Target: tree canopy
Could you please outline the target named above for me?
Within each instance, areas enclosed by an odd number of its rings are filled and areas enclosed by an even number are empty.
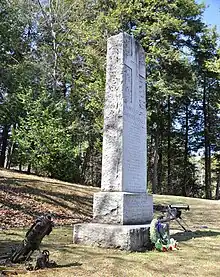
[[[0,167],[15,168],[68,181],[99,186],[101,179],[101,162],[104,96],[105,92],[105,71],[107,38],[122,31],[133,34],[143,47],[146,55],[147,104],[148,130],[148,187],[151,192],[211,198],[219,196],[220,174],[220,96],[219,84],[220,64],[219,35],[215,28],[210,28],[204,23],[202,18],[205,6],[193,0],[134,0],[130,1],[96,0],[44,0],[12,0],[0,2],[0,58],[1,64],[0,73]]]

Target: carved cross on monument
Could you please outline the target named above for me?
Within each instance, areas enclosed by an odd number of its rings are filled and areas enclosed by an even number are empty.
[[[124,76],[126,87],[124,91],[125,93],[124,95],[125,103],[131,107],[130,103],[135,103],[136,105],[135,101],[139,96],[138,94],[140,93],[140,97],[142,96],[141,94],[146,92],[143,88],[143,84],[145,87],[145,74],[144,57],[145,59],[144,53],[131,51],[135,48],[135,41],[134,39],[130,39],[127,46],[127,51],[125,51],[124,60],[125,65],[124,68]],[[142,91],[140,91],[140,86],[138,89],[138,84],[140,84],[141,85]],[[139,78],[139,83],[138,81]]]

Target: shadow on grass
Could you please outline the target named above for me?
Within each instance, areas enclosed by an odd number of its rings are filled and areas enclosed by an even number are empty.
[[[10,236],[14,237],[12,236],[21,237],[23,239],[24,238],[24,234],[19,234],[19,233],[15,231],[9,232],[5,232],[3,229],[2,231],[1,229],[0,234],[1,237],[6,236]],[[0,241],[1,243],[1,238]]]
[[[19,246],[21,242],[22,241],[16,241],[6,240],[4,241],[0,240],[0,261],[3,255],[4,256],[13,252],[11,251],[13,250]]]
[[[48,187],[50,187],[51,183],[46,182],[37,180],[10,178],[4,178],[0,177],[0,190],[4,193],[12,197],[4,198],[6,197],[1,197],[0,202],[1,206],[10,208],[10,209],[22,211],[24,213],[34,218],[41,215],[43,212],[34,206],[40,203],[47,203],[56,207],[58,206],[63,208],[67,210],[76,215],[76,220],[79,213],[89,220],[92,216],[92,208],[93,200],[91,194],[85,193],[83,195],[79,195],[77,188],[73,186],[69,186],[72,190],[67,193],[58,191],[58,189],[54,191],[49,190],[45,190],[44,187],[48,183]],[[68,220],[72,219],[72,215],[55,213],[54,211],[53,215],[55,219],[64,219]],[[18,196],[23,198],[25,200],[25,204],[14,201],[14,196]],[[78,218],[80,223],[82,218]],[[36,184],[40,184],[39,188]]]
[[[75,266],[81,266],[82,264],[83,263],[74,262],[73,263],[58,265],[60,264],[56,265],[55,269],[56,268],[63,268]]]
[[[208,230],[210,231],[202,231],[199,230],[190,232],[189,231],[185,232],[179,232],[175,234],[171,235],[171,237],[178,241],[178,242],[192,240],[190,239],[205,237],[211,237],[220,235],[220,232],[214,231]]]

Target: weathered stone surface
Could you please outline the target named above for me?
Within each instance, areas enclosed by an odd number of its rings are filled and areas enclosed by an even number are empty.
[[[100,192],[94,194],[93,215],[93,222],[113,224],[120,224],[124,225],[129,224],[145,224],[151,221],[153,213],[153,209],[152,196],[147,195],[146,193],[137,193],[115,192]]]
[[[145,60],[144,51],[140,45],[136,42],[134,38],[125,33],[120,34],[112,37],[108,40],[107,70],[106,85],[106,91],[104,117],[103,155],[102,160],[102,180],[101,187],[102,191],[118,191],[139,193],[146,192],[146,166],[147,168],[146,160],[147,151],[146,144],[146,115],[145,72]]]
[[[73,242],[82,244],[87,245],[102,247],[109,248],[118,248],[122,250],[135,251],[141,251],[149,249],[150,245],[149,234],[149,225],[113,225],[94,223],[89,223],[87,224],[76,224],[74,227],[73,238]]]

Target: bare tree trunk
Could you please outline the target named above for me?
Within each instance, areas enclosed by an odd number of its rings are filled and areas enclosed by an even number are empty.
[[[10,169],[11,165],[11,163],[15,147],[15,145],[14,141],[11,141],[10,145],[9,146],[7,158],[7,162],[6,167],[8,169]],[[14,131],[16,130],[17,126],[16,124],[13,124],[13,127],[12,127]]]
[[[168,126],[167,133],[168,131],[167,140],[167,190],[169,194],[171,190],[171,111],[170,94],[168,97]]]
[[[158,188],[157,186],[158,193],[160,193],[162,192],[163,178],[163,153],[164,135],[164,122],[162,118],[162,116],[160,116],[159,125],[159,130],[158,134],[159,139],[158,146]],[[160,105],[159,109],[161,114],[164,113],[164,109],[163,104],[160,104]]]
[[[11,165],[11,160],[13,153],[14,148],[14,144],[12,141],[8,147],[7,159],[6,168],[9,169],[10,169]]]
[[[207,120],[208,136],[208,179],[209,183],[210,197],[211,200],[212,196],[212,179],[211,172],[212,174],[211,165],[211,131],[210,127],[211,125],[210,120],[211,122],[210,107],[210,84],[209,87],[207,101]]]
[[[160,149],[158,155],[159,153],[158,166],[158,193],[161,193],[162,189],[163,175],[163,156],[162,149]]]
[[[186,117],[185,122],[186,126],[185,133],[185,137],[184,154],[184,175],[182,189],[182,194],[183,196],[187,196],[187,190],[186,192],[187,183],[188,177],[187,179],[188,169],[188,141],[189,125],[189,117],[188,102],[186,105],[185,113]]]
[[[57,84],[57,64],[58,58],[57,51],[58,47],[57,40],[57,36],[56,32],[54,28],[55,20],[59,20],[55,17],[54,11],[55,5],[52,0],[49,0],[48,6],[49,8],[49,13],[46,13],[46,12],[40,0],[37,0],[38,4],[45,19],[47,25],[50,30],[52,39],[52,43],[53,59],[53,70],[52,74],[53,80],[53,90],[54,94],[56,92]],[[56,3],[56,9],[58,8],[59,2],[58,0]]]
[[[57,57],[58,59],[57,52],[57,48],[56,33],[54,29],[54,22],[53,22],[55,17],[53,13],[53,1],[49,0],[49,22],[51,34],[53,46],[53,89],[54,93],[56,92],[57,82]],[[58,4],[57,2],[56,4]]]
[[[3,128],[2,139],[2,143],[0,155],[0,167],[4,167],[6,156],[6,151],[8,143],[9,127],[9,125],[4,125]]]
[[[209,128],[209,119],[208,110],[207,97],[206,82],[206,78],[204,75],[203,94],[203,105],[204,123],[204,131],[205,149],[205,194],[207,199],[211,199],[212,198],[211,187],[211,180],[210,176],[211,170],[210,147]]]
[[[218,200],[219,198],[220,190],[219,192],[220,186],[220,173],[219,171],[217,179],[216,188],[215,199]]]
[[[155,140],[154,148],[153,161],[153,172],[152,189],[152,193],[157,193],[158,183],[158,162],[159,158],[158,153],[158,137],[157,134],[154,140]]]
[[[27,173],[30,174],[31,172],[31,164],[30,163],[28,164]]]

